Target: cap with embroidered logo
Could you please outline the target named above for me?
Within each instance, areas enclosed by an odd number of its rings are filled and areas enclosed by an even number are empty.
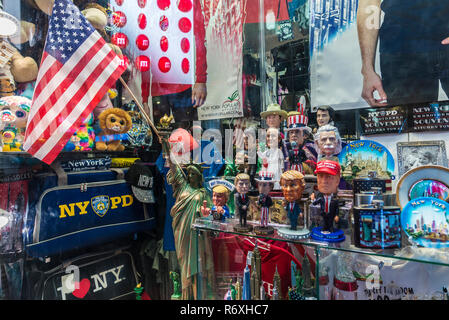
[[[126,181],[130,184],[134,195],[138,201],[145,203],[155,203],[154,195],[153,190],[153,176],[150,168],[142,164],[135,162],[129,169],[126,173],[125,177]]]
[[[320,173],[326,173],[332,175],[339,175],[341,170],[340,164],[338,162],[330,160],[322,160],[317,163],[317,168],[316,166],[315,174]]]

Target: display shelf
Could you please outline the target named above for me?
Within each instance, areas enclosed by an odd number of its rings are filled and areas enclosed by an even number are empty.
[[[238,219],[229,219],[228,222],[219,222],[211,220],[207,218],[197,218],[192,228],[201,231],[212,231],[252,237],[263,239],[273,240],[300,244],[305,246],[314,248],[319,251],[320,249],[335,250],[345,252],[361,254],[393,259],[430,264],[449,267],[449,251],[443,248],[439,249],[421,248],[411,246],[407,246],[401,249],[366,249],[357,247],[352,244],[351,235],[346,233],[344,242],[332,243],[318,241],[310,238],[301,240],[293,240],[284,238],[278,235],[277,230],[271,235],[258,235],[253,232],[245,233],[234,231],[234,225],[238,223]],[[258,222],[252,221],[247,222],[253,226],[258,225]],[[280,227],[285,225],[270,224],[275,228]]]

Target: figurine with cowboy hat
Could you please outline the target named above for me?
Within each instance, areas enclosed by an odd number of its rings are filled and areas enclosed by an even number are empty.
[[[276,103],[271,103],[273,104],[268,105],[267,110],[260,113],[261,118],[265,120],[267,124],[268,128],[274,127],[280,129],[282,121],[286,119],[288,114],[287,113],[287,112],[281,109],[280,105]]]

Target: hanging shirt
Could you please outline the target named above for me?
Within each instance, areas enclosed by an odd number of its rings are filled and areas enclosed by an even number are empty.
[[[440,42],[449,36],[449,6],[447,1],[435,0],[382,0],[381,9],[385,14],[384,19],[379,32],[381,53],[400,53],[427,52],[437,50],[444,47]]]
[[[195,68],[196,66],[195,74],[196,78],[195,83],[207,83],[207,52],[205,44],[205,29],[204,18],[201,5],[200,0],[194,0],[193,6],[194,14],[193,30],[195,41],[195,51],[196,55]],[[170,94],[182,92],[192,87],[192,84],[178,84],[154,82],[151,85],[151,96],[155,97]],[[150,94],[150,71],[142,73],[142,82],[141,86],[142,94],[142,102],[146,103]]]
[[[289,250],[288,244],[280,241],[275,241],[274,244],[258,240],[257,243],[261,258],[261,277],[266,294],[271,297],[273,292],[273,278],[277,267],[281,282],[281,289],[282,297],[285,298],[288,292],[288,287],[291,286],[291,264],[292,260],[301,270],[301,263],[293,255]],[[219,237],[212,240],[212,248],[214,255],[214,266],[217,278],[222,277],[228,279],[227,275],[234,273],[243,277],[243,273],[246,266],[248,252],[253,251],[255,247],[255,240],[252,238],[221,233]]]

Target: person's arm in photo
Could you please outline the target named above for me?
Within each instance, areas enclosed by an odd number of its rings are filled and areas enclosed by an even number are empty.
[[[196,65],[195,75],[196,79],[192,89],[192,103],[194,108],[199,107],[203,105],[207,97],[207,89],[206,85],[207,79],[207,51],[205,43],[206,34],[205,27],[205,21],[202,10],[201,3],[199,0],[195,0],[193,5],[194,15],[194,33],[196,48]]]
[[[382,80],[375,70],[375,59],[380,25],[381,11],[380,6],[381,0],[360,0],[357,13],[357,26],[359,42],[361,52],[363,81],[362,98],[371,106],[386,106],[387,97],[382,84]],[[376,90],[379,94],[381,99],[375,99],[374,94]]]

